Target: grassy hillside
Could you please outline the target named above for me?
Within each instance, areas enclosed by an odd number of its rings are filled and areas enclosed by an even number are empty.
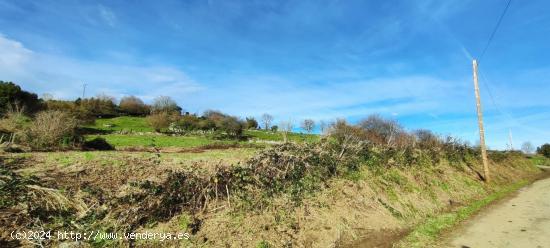
[[[99,137],[105,138],[107,142],[118,148],[131,147],[179,147],[184,148],[197,147],[214,144],[232,144],[236,143],[241,144],[247,143],[246,141],[228,140],[221,140],[212,138],[211,135],[204,135],[196,134],[181,136],[176,136],[156,134],[148,123],[145,117],[131,117],[125,116],[122,117],[99,119],[92,125],[86,126],[89,132],[112,132],[109,134],[100,134],[86,135],[86,140],[90,140]],[[244,134],[244,138],[252,141],[281,142],[284,140],[282,132],[274,132],[262,130],[245,130]],[[319,140],[319,135],[311,134],[289,133],[287,138],[291,141],[300,142],[311,142]]]
[[[177,136],[155,135],[142,135],[120,134],[109,134],[105,135],[88,135],[85,139],[90,140],[99,137],[105,138],[107,142],[113,145],[117,148],[130,147],[175,147],[188,148],[216,144],[224,144],[247,143],[242,141],[241,142],[233,140],[217,140],[202,136]]]
[[[145,117],[139,117],[121,116],[123,117],[110,118],[96,119],[95,123],[92,125],[87,126],[87,127],[105,131],[113,131],[148,132],[154,132],[153,128],[148,124]]]

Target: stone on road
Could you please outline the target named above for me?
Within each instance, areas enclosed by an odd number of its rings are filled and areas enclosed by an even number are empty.
[[[550,179],[540,180],[528,187],[521,189],[516,196],[497,205],[493,206],[467,222],[462,228],[458,228],[449,238],[448,247],[475,248],[495,247],[502,248],[508,247],[535,248],[550,248]]]

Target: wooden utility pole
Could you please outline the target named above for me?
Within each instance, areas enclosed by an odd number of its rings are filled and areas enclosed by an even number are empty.
[[[484,173],[484,180],[488,183],[490,178],[489,174],[489,170],[485,142],[482,111],[481,104],[479,89],[478,82],[477,66],[477,62],[474,58],[473,63],[473,72],[474,88],[475,92],[476,102],[478,121],[480,140],[480,146],[483,163]]]

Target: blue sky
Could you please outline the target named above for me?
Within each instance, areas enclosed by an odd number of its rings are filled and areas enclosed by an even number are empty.
[[[259,116],[265,112],[273,114],[277,120],[299,122],[304,118],[327,120],[342,117],[354,122],[369,114],[376,113],[398,119],[407,129],[428,128],[445,135],[449,134],[476,143],[477,131],[473,90],[471,60],[480,55],[505,5],[506,0],[337,1],[232,1],[228,0],[188,1],[0,1],[0,80],[16,82],[26,89],[40,94],[49,93],[60,99],[73,99],[82,94],[82,84],[87,83],[87,96],[105,93],[119,98],[125,95],[137,95],[148,101],[159,95],[170,95],[186,110],[193,112],[215,109],[241,116]],[[550,43],[550,2],[541,0],[513,1],[495,37],[480,64],[482,100],[484,107],[488,147],[506,149],[508,130],[512,130],[515,148],[527,140],[537,145],[550,141],[550,53],[548,47]]]

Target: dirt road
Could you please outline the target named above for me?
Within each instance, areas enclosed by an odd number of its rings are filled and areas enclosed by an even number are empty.
[[[453,232],[450,237],[446,239],[447,247],[469,247],[473,248],[500,247],[550,248],[550,177],[536,182],[530,186],[522,189],[513,197],[493,206],[467,222],[464,226]]]

